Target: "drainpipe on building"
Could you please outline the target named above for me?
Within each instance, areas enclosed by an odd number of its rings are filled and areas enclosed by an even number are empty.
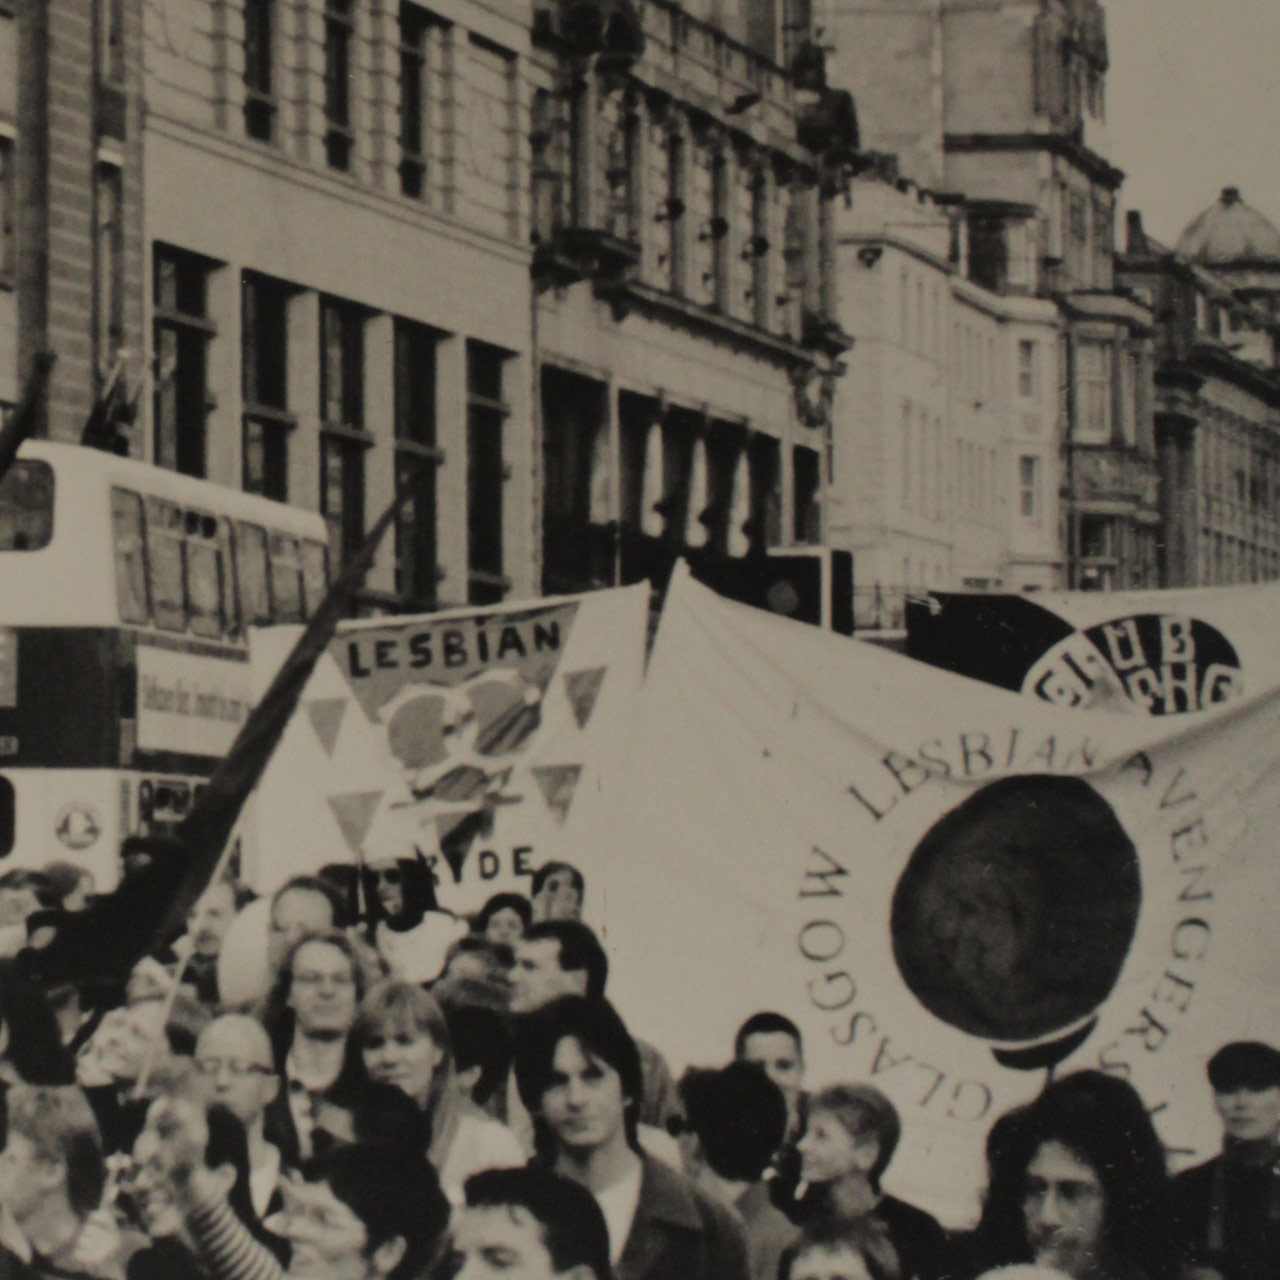
[[[1075,429],[1078,407],[1076,391],[1076,351],[1074,334],[1069,328],[1064,335],[1066,346],[1066,431],[1065,435],[1067,518],[1067,588],[1074,591],[1079,588],[1080,532],[1075,487]]]

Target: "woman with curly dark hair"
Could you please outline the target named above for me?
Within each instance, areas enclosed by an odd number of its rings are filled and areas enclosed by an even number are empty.
[[[982,1219],[973,1238],[974,1270],[1017,1263],[1031,1263],[1056,1270],[1075,1280],[1169,1280],[1176,1271],[1167,1218],[1168,1179],[1162,1147],[1142,1100],[1127,1082],[1096,1071],[1081,1071],[1051,1083],[1034,1102],[1000,1119],[988,1145],[989,1183]]]

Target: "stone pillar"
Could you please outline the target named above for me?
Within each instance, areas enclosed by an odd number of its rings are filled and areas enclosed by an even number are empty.
[[[281,37],[286,53],[281,98],[281,139],[296,159],[304,163],[322,166],[325,160],[324,71],[325,22],[323,8],[309,0],[292,0],[290,16],[292,20],[287,30],[282,26]],[[285,18],[284,6],[287,0],[281,0],[280,18]]]

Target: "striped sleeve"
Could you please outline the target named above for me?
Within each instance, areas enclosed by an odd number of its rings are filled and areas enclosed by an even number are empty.
[[[187,1223],[202,1262],[207,1266],[214,1280],[283,1280],[284,1273],[276,1257],[250,1233],[223,1197],[214,1200],[198,1201],[187,1215]]]

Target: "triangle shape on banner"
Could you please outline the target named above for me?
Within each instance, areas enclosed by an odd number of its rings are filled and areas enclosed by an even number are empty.
[[[367,834],[379,801],[383,793],[379,790],[370,792],[352,793],[327,797],[328,803],[352,852],[359,851]]]
[[[313,728],[327,755],[332,757],[338,734],[344,715],[347,703],[345,699],[318,699],[307,703],[306,709]]]
[[[531,771],[541,790],[548,807],[562,823],[567,817],[582,770],[580,765],[534,766]]]
[[[607,670],[606,666],[566,674],[564,678],[567,694],[579,728],[584,729],[591,716]]]

